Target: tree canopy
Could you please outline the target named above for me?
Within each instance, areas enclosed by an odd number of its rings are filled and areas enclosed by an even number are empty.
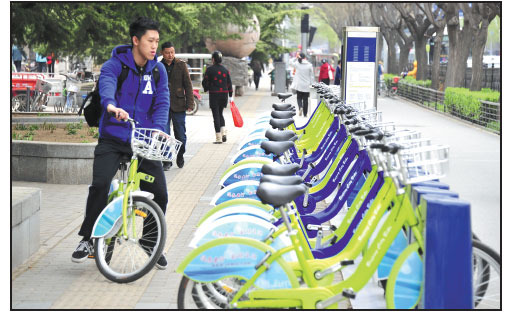
[[[160,37],[162,41],[170,40],[183,52],[206,52],[204,38],[223,39],[228,37],[225,30],[229,24],[237,25],[243,30],[249,26],[252,16],[256,15],[260,23],[261,33],[257,49],[259,53],[267,54],[276,53],[282,49],[274,41],[280,34],[279,25],[285,17],[296,14],[295,4],[271,3],[232,2],[221,3],[217,2],[197,3],[151,2],[42,2],[12,2],[11,10],[11,42],[22,46],[27,45],[42,53],[54,52],[58,55],[83,56],[93,56],[99,64],[109,58],[112,48],[117,45],[130,43],[128,32],[128,24],[139,16],[147,16],[161,23]]]

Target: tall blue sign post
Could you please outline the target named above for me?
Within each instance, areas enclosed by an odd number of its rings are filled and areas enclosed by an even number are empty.
[[[341,94],[342,99],[348,103],[361,102],[365,102],[366,109],[376,109],[377,105],[377,58],[378,54],[377,49],[377,38],[380,31],[379,27],[352,27],[344,27],[344,42],[342,54],[342,69]]]

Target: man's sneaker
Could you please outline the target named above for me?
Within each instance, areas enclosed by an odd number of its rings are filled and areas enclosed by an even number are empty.
[[[183,168],[184,164],[184,160],[183,156],[179,156],[181,157],[177,157],[176,162],[176,163],[179,168]]]
[[[76,263],[80,263],[85,261],[88,257],[89,256],[90,258],[94,258],[93,246],[91,240],[85,241],[86,240],[81,240],[78,246],[72,255],[72,261]]]
[[[168,171],[171,167],[172,166],[172,162],[163,162],[163,169],[164,171]]]
[[[156,267],[161,270],[165,270],[167,268],[168,264],[168,263],[164,254],[162,253],[156,264]]]

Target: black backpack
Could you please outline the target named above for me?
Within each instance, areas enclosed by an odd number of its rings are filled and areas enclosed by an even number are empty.
[[[99,80],[97,80],[95,88],[88,94],[79,110],[78,115],[80,116],[84,111],[84,116],[87,123],[89,127],[99,127],[99,122],[101,115],[102,110],[101,103],[101,98],[99,92]],[[129,71],[129,67],[122,63],[122,69],[120,74],[118,78],[117,87],[118,92],[121,88],[123,83],[126,79],[128,75]],[[153,75],[156,86],[159,81],[160,76],[158,68],[158,65],[156,65],[153,71]]]

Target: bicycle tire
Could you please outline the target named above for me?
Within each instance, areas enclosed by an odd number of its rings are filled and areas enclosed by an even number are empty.
[[[228,302],[232,300],[233,294],[237,292],[240,286],[240,282],[246,282],[233,277],[225,279],[212,283],[203,283],[194,281],[183,275],[178,290],[178,300],[177,298],[178,309],[228,309],[230,307]]]
[[[21,112],[26,110],[26,100],[27,102],[26,94],[22,93],[15,96],[11,99],[11,111],[16,112]]]
[[[106,245],[105,238],[96,238],[94,243],[95,247],[96,264],[100,272],[108,279],[117,283],[127,283],[132,282],[142,277],[152,269],[161,255],[164,248],[166,236],[166,225],[163,213],[157,204],[153,201],[144,197],[134,196],[132,199],[132,204],[135,214],[137,236],[143,236],[136,239],[130,238],[126,239],[121,235],[122,231],[122,226],[114,236],[116,239],[113,245]],[[144,222],[153,225],[153,229],[143,233]],[[147,245],[147,234],[156,237],[148,242],[153,243],[151,247]],[[128,221],[129,226],[127,230],[131,235],[131,220]],[[114,253],[107,253],[110,249]],[[137,261],[141,261],[137,266]],[[126,266],[125,262],[130,263]]]
[[[189,110],[189,108],[186,112],[187,115],[192,115],[196,114],[201,104],[201,100],[198,100],[195,96],[194,101],[194,106],[193,110]]]
[[[500,275],[501,267],[500,263],[501,261],[500,255],[488,246],[476,240],[472,240],[473,274],[474,302],[474,308],[491,309],[501,309],[501,273]]]

